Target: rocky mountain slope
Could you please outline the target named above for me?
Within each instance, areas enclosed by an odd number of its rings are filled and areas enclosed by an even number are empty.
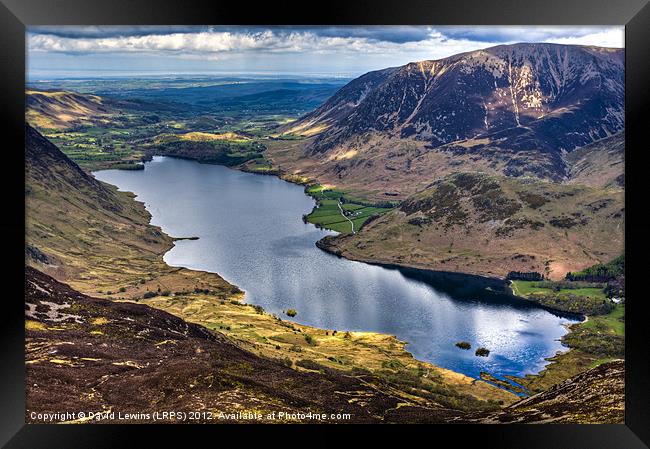
[[[623,49],[548,44],[517,44],[488,48],[433,61],[422,61],[366,74],[348,84],[318,109],[286,127],[283,132],[310,137],[309,141],[286,157],[279,150],[274,158],[285,169],[379,197],[387,191],[409,194],[436,177],[450,173],[460,164],[466,168],[511,176],[531,175],[560,182],[568,177],[568,167],[563,155],[578,148],[620,132],[624,126],[624,82]]]
[[[324,238],[319,247],[352,259],[409,266],[434,270],[461,272],[500,277],[504,277],[509,271],[538,272],[555,279],[561,278],[569,271],[575,271],[602,261],[611,260],[623,251],[624,198],[622,189],[606,189],[575,185],[556,184],[532,179],[519,179],[461,172],[438,179],[421,192],[406,199],[399,207],[367,223],[358,234]]]

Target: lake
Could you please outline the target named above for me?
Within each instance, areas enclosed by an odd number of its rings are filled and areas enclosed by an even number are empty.
[[[169,265],[217,273],[246,292],[246,301],[279,315],[290,307],[298,311],[294,321],[324,329],[379,332],[394,335],[407,343],[407,349],[418,359],[477,378],[482,370],[499,377],[539,372],[547,362],[543,360],[566,348],[558,341],[567,332],[566,325],[577,320],[555,314],[507,294],[504,282],[472,276],[429,273],[416,270],[389,268],[342,259],[318,249],[314,242],[333,233],[302,222],[302,215],[311,211],[316,202],[304,193],[303,187],[283,181],[276,177],[247,173],[220,166],[164,157],[156,157],[140,171],[110,170],[95,172],[96,178],[117,186],[120,190],[134,192],[152,215],[152,222],[174,238],[198,236],[200,240],[181,240],[163,257]],[[476,357],[473,350],[481,345],[492,351],[488,357]],[[455,347],[457,341],[469,341],[473,348],[468,352]]]

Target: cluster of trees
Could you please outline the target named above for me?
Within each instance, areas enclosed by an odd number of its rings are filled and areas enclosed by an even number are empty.
[[[515,280],[536,281],[540,281],[544,280],[544,276],[537,272],[528,272],[510,271],[505,278],[508,280]]]
[[[605,264],[597,264],[579,272],[573,273],[567,273],[566,279],[570,281],[582,281],[606,283],[605,292],[608,297],[625,297],[625,265],[624,254]]]
[[[566,279],[570,281],[606,282],[613,281],[618,279],[624,276],[625,269],[624,256],[623,254],[615,259],[605,264],[598,264],[576,273],[567,272]]]
[[[258,142],[235,143],[226,141],[190,141],[174,140],[176,141],[162,142],[148,151],[158,154],[175,157],[194,159],[203,162],[216,163],[231,166],[241,164],[249,160],[257,158],[265,150],[265,146]]]

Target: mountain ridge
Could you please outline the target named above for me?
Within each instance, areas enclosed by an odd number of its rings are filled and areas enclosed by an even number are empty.
[[[467,169],[515,177],[532,176],[557,182],[563,182],[569,174],[565,156],[576,149],[621,132],[624,126],[624,50],[600,47],[551,44],[512,44],[463,53],[438,60],[427,60],[367,73],[347,84],[319,108],[282,128],[280,135],[299,135],[306,138],[286,158],[280,149],[271,149],[269,156],[288,172],[317,178],[329,183],[365,189],[368,196],[381,198],[384,192],[403,189],[407,193],[414,193],[410,187],[398,185],[426,182],[453,171],[453,167],[462,164]],[[404,178],[398,182],[390,182],[397,173]],[[359,186],[354,185],[358,176],[365,177]],[[425,180],[427,173],[435,174]]]
[[[307,117],[319,114],[341,103],[341,98],[353,98],[355,104],[342,125],[352,129],[342,129],[342,136],[349,138],[351,134],[372,130],[379,131],[399,131],[400,137],[411,137],[427,141],[435,147],[465,138],[476,137],[528,125],[548,115],[562,113],[561,108],[575,107],[575,101],[584,101],[594,86],[621,96],[623,90],[623,51],[596,47],[566,46],[555,44],[512,44],[463,53],[438,60],[426,60],[368,73],[339,90],[330,100]],[[622,129],[622,118],[619,113],[609,117],[610,111],[596,111],[605,114],[603,126],[612,134]],[[333,137],[325,134],[314,143],[314,151],[327,151],[327,141]],[[477,116],[475,103],[463,101],[478,96],[488,100]],[[620,101],[605,100],[607,107],[611,103],[621,112],[622,96]],[[504,114],[499,114],[504,105],[508,107]],[[599,132],[599,139],[610,134]],[[596,139],[577,141],[584,144]]]

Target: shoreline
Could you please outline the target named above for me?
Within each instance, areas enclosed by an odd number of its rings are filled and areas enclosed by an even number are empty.
[[[383,261],[366,260],[347,257],[325,245],[322,241],[331,238],[337,238],[338,235],[324,237],[314,243],[319,249],[344,259],[395,270],[412,270],[426,275],[456,277],[465,279],[469,278],[476,282],[487,284],[499,284],[502,290],[494,293],[502,294],[534,304],[538,307],[549,311],[566,315],[567,313],[544,306],[517,296],[512,293],[505,278],[487,276],[482,274],[472,273],[433,270],[416,266],[401,265]],[[276,173],[257,173],[236,166],[232,166],[190,158],[152,154],[147,163],[152,160],[154,156],[159,156],[194,161],[198,163],[223,166],[238,171],[259,175],[274,176],[283,181],[293,184],[304,186],[309,184],[310,180],[302,178],[298,179],[292,175],[285,174],[279,168]],[[435,368],[476,381],[485,383],[513,394],[510,390],[486,381],[480,377],[476,378],[418,359],[405,347],[408,342],[404,342],[401,350],[417,362],[428,364]],[[204,273],[220,275],[216,273],[207,272],[202,270],[194,270],[183,267],[172,267],[162,260],[169,267]],[[240,301],[244,304],[254,305],[247,302],[240,286],[232,284],[243,293]],[[529,374],[525,376],[537,376],[545,370],[552,362],[545,365],[538,373]],[[173,241],[180,240],[198,240],[196,237],[175,238],[171,237]],[[368,333],[393,338],[397,337],[387,334],[371,332]],[[295,321],[288,321],[300,326],[307,326]],[[315,198],[305,192],[306,197]],[[553,354],[550,358],[558,354]]]
[[[348,342],[355,347],[354,351],[361,357],[367,357],[370,342],[372,346],[371,357],[382,359],[387,362],[391,359],[401,360],[406,367],[423,366],[440,375],[446,384],[480,400],[487,400],[495,397],[508,403],[516,402],[515,395],[508,390],[480,379],[417,358],[405,348],[408,343],[391,334],[367,331],[347,331],[339,328],[338,335],[350,334],[353,338]],[[168,269],[175,272],[184,272],[198,276],[216,276],[236,289],[237,293],[229,296],[234,300],[242,306],[254,309],[252,316],[267,316],[270,321],[277,320],[285,323],[291,328],[303,329],[321,338],[328,335],[331,330],[318,328],[278,316],[266,311],[259,312],[256,305],[247,301],[244,289],[224,278],[218,273],[179,266],[169,265],[164,259],[165,254],[173,248],[175,240],[195,240],[196,238],[183,237],[179,238],[172,237],[160,227],[151,224],[152,215],[145,206],[132,192],[125,192],[148,213],[148,225],[156,228],[172,242],[157,257]],[[185,316],[181,310],[173,311],[173,304],[163,304],[158,301],[167,301],[168,296],[157,296],[147,299],[139,299],[129,295],[120,301],[143,303],[170,313],[190,322],[202,325],[213,330],[220,331],[193,316]],[[259,344],[241,336],[222,329],[221,332],[242,348],[276,360],[277,355],[259,353]],[[362,361],[359,366],[381,371],[383,365],[376,366],[376,361],[370,360],[367,364]],[[199,298],[203,295],[210,297],[210,293],[198,293]],[[242,321],[243,326],[248,328],[248,321]],[[207,305],[220,301],[206,301]],[[325,343],[320,351],[327,351]],[[224,166],[231,169],[241,171],[234,167]],[[288,181],[278,176],[281,181]],[[346,372],[343,368],[335,367]],[[195,159],[194,162],[203,163]],[[223,164],[209,164],[223,166]],[[173,158],[173,156],[162,156]],[[185,158],[178,159],[193,160]]]
[[[416,265],[404,264],[400,264],[378,260],[354,257],[333,248],[326,240],[339,237],[334,235],[331,237],[325,237],[316,242],[316,246],[320,249],[331,254],[343,259],[379,266],[390,269],[403,270],[411,270],[420,272],[426,275],[445,277],[455,277],[469,279],[487,284],[499,284],[503,287],[502,291],[496,291],[496,293],[500,293],[548,311],[554,314],[577,320],[584,320],[586,315],[572,312],[548,306],[522,296],[516,295],[511,287],[511,281],[504,278],[469,272],[436,270]]]
[[[315,243],[320,249],[338,257],[363,263],[367,263],[401,271],[405,269],[418,271],[426,274],[469,278],[483,282],[500,282],[504,287],[503,294],[522,302],[545,310],[556,315],[572,319],[581,320],[577,323],[567,323],[562,326],[568,331],[559,339],[566,350],[561,350],[543,359],[544,364],[539,371],[519,376],[504,375],[505,382],[518,384],[525,389],[527,396],[535,394],[518,383],[523,379],[541,379],[547,371],[555,366],[563,366],[564,362],[562,356],[571,353],[575,353],[575,349],[565,344],[563,340],[574,331],[574,326],[585,324],[589,319],[588,315],[573,313],[550,307],[533,300],[515,294],[511,286],[512,281],[502,278],[485,276],[477,274],[434,270],[412,266],[384,262],[350,258],[333,249],[325,241],[326,237]],[[515,392],[510,389],[499,383],[491,382],[481,377],[482,380],[505,390]],[[498,378],[487,371],[486,375]]]

